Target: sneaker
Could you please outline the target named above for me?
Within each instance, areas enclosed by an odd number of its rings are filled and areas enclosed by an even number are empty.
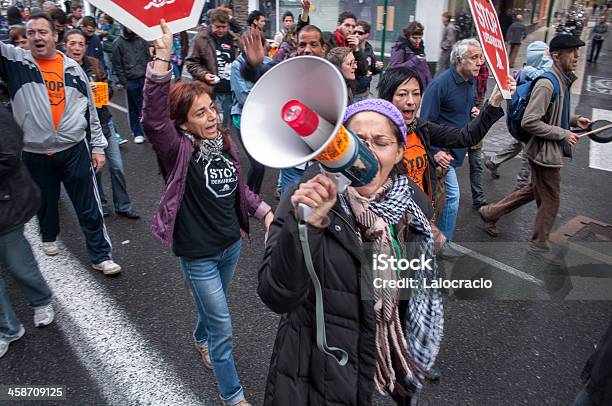
[[[48,256],[54,256],[58,254],[59,252],[59,247],[56,241],[52,241],[54,242],[43,242],[42,245],[43,252]]]
[[[488,207],[486,204],[485,206],[481,206],[478,210],[478,212],[484,224],[485,231],[491,236],[496,238],[499,234],[499,232],[496,226],[496,221],[491,220],[486,217],[486,211]]]
[[[115,134],[115,138],[118,144],[120,145],[124,144],[128,142],[128,140],[122,137],[120,134],[116,133]]]
[[[145,137],[141,135],[139,135],[134,137],[134,143],[139,144],[141,144],[145,142]]]
[[[135,212],[131,209],[127,211],[116,211],[116,214],[119,216],[134,220],[136,220],[140,218],[140,216]]]
[[[122,270],[121,266],[116,263],[112,260],[107,260],[97,264],[92,264],[92,268],[96,270],[101,271],[106,275],[112,275],[120,273]]]
[[[207,346],[201,346],[196,343],[195,347],[196,347],[197,351],[201,354],[202,360],[204,364],[207,369],[212,370],[212,365],[208,348]]]
[[[18,340],[25,334],[25,330],[23,326],[21,326],[20,331],[19,331],[17,336],[13,338],[7,339],[0,339],[0,358],[1,358],[5,355],[8,350],[9,345],[10,343]]]
[[[108,208],[105,206],[103,206],[102,209],[102,213],[104,218],[107,218],[110,214]]]
[[[55,315],[54,310],[51,304],[36,308],[34,308],[34,323],[35,327],[43,327],[48,325],[52,323]]]
[[[493,178],[497,179],[501,177],[500,176],[498,172],[498,166],[493,163],[489,157],[486,157],[484,164],[485,166],[490,172]]]

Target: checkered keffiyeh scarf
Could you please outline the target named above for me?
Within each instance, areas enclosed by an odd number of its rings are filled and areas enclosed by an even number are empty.
[[[372,242],[374,253],[395,256],[390,226],[399,223],[404,216],[411,200],[406,177],[398,177],[388,181],[378,190],[373,198],[362,197],[354,188],[348,188],[347,196],[359,230],[360,236],[363,240]],[[399,289],[387,288],[374,290],[374,308],[376,319],[376,338],[377,362],[374,380],[378,392],[384,393],[385,389],[393,392],[399,379],[410,373],[411,366],[415,363],[410,358],[406,350],[406,341],[402,333],[399,311]],[[395,271],[388,267],[384,270],[373,268],[373,277],[385,280],[394,280],[398,278]]]
[[[406,312],[405,334],[408,352],[414,359],[418,367],[412,374],[407,374],[406,378],[414,388],[415,392],[420,390],[427,373],[432,368],[439,350],[443,332],[444,318],[442,297],[439,290],[431,288],[425,289],[421,286],[412,293]],[[431,229],[428,219],[411,198],[407,211],[413,216],[410,225],[415,233],[415,243],[419,243],[418,252],[425,254],[425,258],[432,258],[432,270],[417,270],[413,277],[419,281],[428,280],[429,282],[438,278],[437,265],[434,252],[435,248]]]
[[[401,328],[399,309],[399,289],[374,289],[374,307],[376,318],[376,335],[377,363],[374,382],[377,389],[381,394],[387,390],[404,396],[420,389],[427,372],[432,366],[438,351],[442,332],[443,315],[441,298],[439,292],[421,289],[413,294],[408,307],[405,333]],[[353,188],[349,188],[347,195],[363,240],[374,241],[373,248],[376,254],[395,255],[389,226],[398,224],[403,220],[409,219],[409,225],[423,238],[419,238],[419,252],[433,258],[434,247],[431,229],[425,215],[412,198],[412,191],[405,176],[399,176],[388,182],[377,192],[374,198],[368,199],[358,194]],[[385,270],[375,269],[373,277],[391,280],[398,278],[396,272],[390,269]],[[437,277],[435,271],[430,275],[415,275],[418,280]]]

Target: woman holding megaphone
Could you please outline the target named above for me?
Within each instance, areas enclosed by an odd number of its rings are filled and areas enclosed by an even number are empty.
[[[214,371],[222,402],[227,405],[248,406],[236,369],[232,353],[232,327],[226,295],[240,253],[242,233],[249,233],[248,216],[253,215],[263,222],[267,230],[273,218],[270,207],[247,188],[242,176],[237,149],[228,135],[220,128],[211,88],[200,82],[179,82],[171,86],[172,68],[170,60],[174,38],[164,20],[160,20],[164,36],[155,41],[155,61],[148,65],[144,90],[143,127],[156,153],[165,182],[165,187],[151,230],[155,238],[166,245],[172,244],[173,252],[180,258],[180,268],[196,302],[198,318],[193,335],[198,350],[206,367]]]
[[[280,322],[269,371],[264,405],[371,405],[374,390],[390,394],[401,404],[408,404],[410,397],[419,391],[437,354],[442,334],[443,320],[442,302],[438,290],[415,286],[407,307],[400,307],[400,292],[395,283],[400,277],[395,270],[372,263],[373,257],[421,258],[429,265],[416,273],[420,278],[437,278],[431,228],[427,219],[432,209],[428,197],[407,177],[403,157],[407,130],[401,112],[390,103],[379,99],[368,99],[349,106],[344,117],[345,126],[373,152],[378,165],[378,171],[370,182],[360,187],[349,186],[345,192],[337,194],[336,185],[313,164],[298,187],[284,195],[271,226],[263,264],[260,270],[258,293],[268,307],[283,316]],[[314,308],[320,309],[318,284],[311,283],[307,262],[303,260],[303,248],[298,229],[298,206],[303,204],[314,209],[314,213],[307,217],[308,243],[314,270],[320,282],[324,305],[323,330]],[[341,360],[319,346],[321,330],[325,336],[330,350],[344,354]]]

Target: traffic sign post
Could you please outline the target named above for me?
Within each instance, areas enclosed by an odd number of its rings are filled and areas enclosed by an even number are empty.
[[[174,34],[197,26],[202,11],[206,0],[88,0],[92,4],[103,11],[147,41],[152,41],[161,37],[162,33],[160,26],[160,20],[165,19],[168,26]]]
[[[490,0],[467,0],[478,35],[483,48],[484,54],[495,79],[501,90],[504,99],[511,99],[511,94],[508,85],[508,79],[509,73],[508,60],[502,31],[494,6]]]

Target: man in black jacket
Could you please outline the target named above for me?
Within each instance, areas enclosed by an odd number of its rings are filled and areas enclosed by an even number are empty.
[[[29,243],[24,234],[24,224],[36,214],[40,204],[40,192],[30,176],[21,159],[23,144],[23,133],[8,110],[0,106],[0,178],[0,267],[10,274],[26,296],[27,302],[34,310],[34,323],[36,327],[42,327],[51,323],[55,317],[51,302],[52,293],[41,273]],[[0,277],[0,359],[7,351],[10,343],[21,338],[26,331],[14,312],[3,281]]]
[[[354,32],[354,35],[359,39],[359,48],[365,59],[368,69],[365,75],[359,74],[356,71],[356,81],[354,89],[354,103],[369,98],[370,86],[372,76],[380,73],[383,66],[383,61],[377,61],[372,45],[368,42],[371,26],[368,22],[362,20],[357,22]]]
[[[126,87],[127,100],[130,126],[134,137],[134,143],[141,144],[145,141],[144,132],[140,124],[140,120],[142,113],[143,92],[146,69],[149,58],[148,43],[125,26],[122,35],[116,40],[113,46],[113,56],[112,61],[119,84]]]

